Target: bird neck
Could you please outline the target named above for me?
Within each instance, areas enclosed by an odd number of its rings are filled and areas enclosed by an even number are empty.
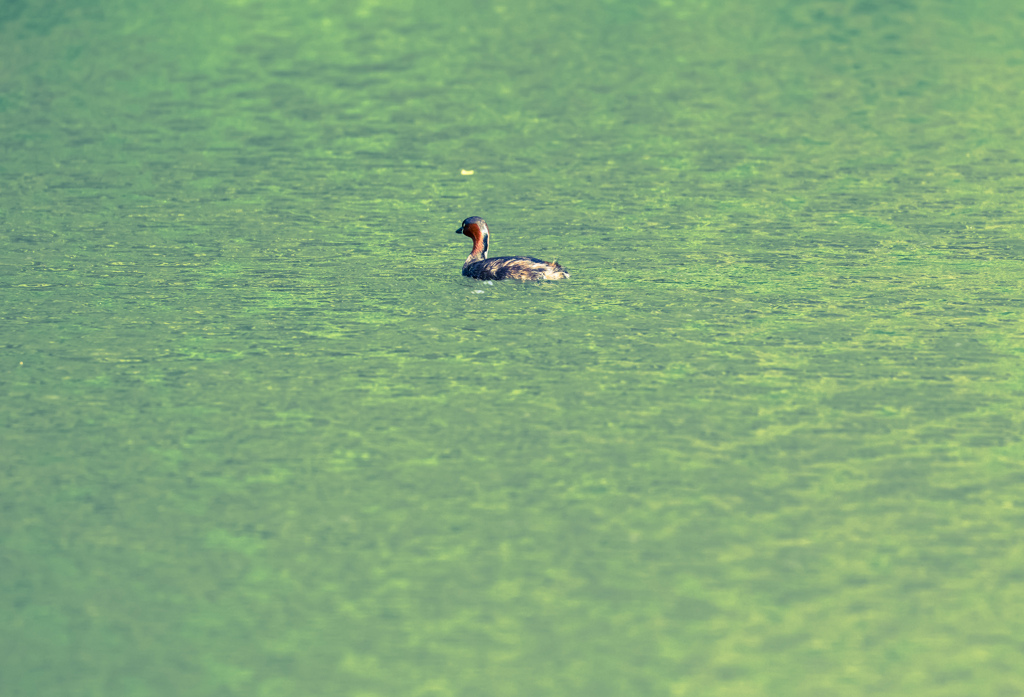
[[[467,264],[487,259],[487,255],[489,244],[489,232],[485,232],[473,238],[474,243],[471,253],[466,261]]]

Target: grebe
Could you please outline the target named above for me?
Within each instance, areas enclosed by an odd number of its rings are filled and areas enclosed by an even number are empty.
[[[486,223],[481,217],[473,216],[464,220],[461,227],[455,231],[473,239],[473,249],[463,265],[462,275],[481,280],[503,280],[507,279],[530,280],[555,280],[569,278],[569,272],[556,262],[546,262],[535,258],[518,256],[487,259],[489,243],[489,231]]]

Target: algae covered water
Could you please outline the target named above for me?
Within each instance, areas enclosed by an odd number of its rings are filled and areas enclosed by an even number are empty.
[[[1009,695],[1024,692],[1024,517],[1024,280],[1024,9],[1010,2],[820,0],[503,3],[422,1],[49,2],[0,5],[0,367],[0,693],[13,696],[104,695]],[[573,278],[555,283],[482,285],[459,275],[469,242],[453,232],[471,214],[488,219],[492,256],[523,254],[564,263]]]

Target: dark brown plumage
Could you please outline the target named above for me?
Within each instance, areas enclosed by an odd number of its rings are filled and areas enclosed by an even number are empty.
[[[487,258],[489,243],[489,231],[485,221],[481,217],[473,216],[464,220],[460,228],[456,232],[465,235],[473,240],[473,249],[463,265],[462,275],[482,280],[504,280],[508,279],[527,280],[555,280],[569,278],[569,273],[560,265],[554,262],[547,262],[531,257],[499,257],[492,259]]]

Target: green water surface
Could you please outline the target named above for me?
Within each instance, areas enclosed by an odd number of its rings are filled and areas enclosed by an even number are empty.
[[[94,0],[0,1],[0,695],[7,697],[403,696],[1016,696],[1024,693],[1024,10],[1013,0],[672,0],[516,2],[381,0]],[[469,242],[453,231],[470,214],[489,220],[492,255],[527,254],[564,263],[573,278],[561,283],[487,285],[460,277]]]

